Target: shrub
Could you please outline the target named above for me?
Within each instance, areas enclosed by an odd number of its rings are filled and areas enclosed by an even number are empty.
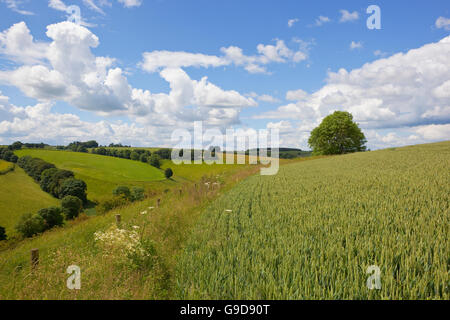
[[[115,196],[122,197],[125,199],[130,200],[131,198],[131,194],[130,189],[126,186],[117,186],[113,191],[113,195]]]
[[[171,168],[167,168],[164,173],[166,178],[168,179],[172,177],[173,176],[173,172]]]
[[[75,218],[79,215],[82,210],[82,201],[77,197],[68,195],[63,198],[61,204],[62,208],[62,212],[63,212],[67,220],[70,220]]]
[[[157,168],[160,168],[161,163],[160,162],[160,157],[155,153],[154,153],[150,156],[149,160],[149,164]]]
[[[132,160],[139,160],[140,156],[139,158],[139,153],[138,153],[134,151],[132,153],[131,151],[130,158]]]
[[[145,196],[144,195],[144,188],[140,187],[133,187],[131,190],[131,201],[139,201],[143,200]]]
[[[70,179],[67,179],[63,182],[59,193],[59,198],[63,198],[68,195],[74,196],[79,198],[84,203],[88,202],[87,201],[86,191],[87,189],[86,183],[84,181],[72,178],[68,178]]]
[[[56,226],[60,226],[64,223],[64,218],[62,214],[61,208],[52,206],[54,207],[45,208],[38,211],[38,215],[39,215],[43,218],[45,222],[46,230],[52,228]]]
[[[127,200],[122,197],[114,197],[109,199],[101,201],[96,208],[96,211],[100,214],[104,214],[114,209],[122,206],[127,204],[128,202]]]
[[[31,237],[44,231],[45,231],[45,220],[40,215],[36,214],[33,215],[30,213],[23,215],[20,219],[16,227],[16,230],[25,237]]]
[[[4,227],[0,226],[0,241],[5,240],[7,239],[6,232]]]
[[[146,163],[148,163],[148,156],[145,154],[141,154],[140,157],[140,161]]]

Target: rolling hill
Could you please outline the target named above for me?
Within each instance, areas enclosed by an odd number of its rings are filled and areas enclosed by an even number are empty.
[[[85,181],[88,188],[88,196],[91,200],[100,199],[103,197],[111,195],[113,189],[118,185],[137,186],[148,187],[150,182],[162,181],[165,180],[163,171],[142,162],[85,153],[36,149],[25,149],[14,152],[19,156],[29,155],[33,157],[40,158],[55,165],[59,168],[74,171],[75,177]]]

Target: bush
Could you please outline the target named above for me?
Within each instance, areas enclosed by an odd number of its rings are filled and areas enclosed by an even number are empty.
[[[143,200],[145,196],[144,195],[144,188],[140,187],[133,187],[131,191],[131,201],[139,201]]]
[[[40,215],[36,214],[33,215],[29,213],[24,215],[20,218],[19,222],[16,227],[16,230],[25,237],[31,237],[44,231],[45,231],[45,220]]]
[[[87,187],[85,182],[84,181],[72,178],[69,178],[64,181],[60,189],[59,196],[60,198],[64,198],[64,197],[69,195],[77,197],[84,203],[88,202],[87,201],[87,197],[86,193]]]
[[[173,176],[173,172],[171,168],[167,168],[164,173],[166,178],[168,179],[172,177]]]
[[[6,232],[4,227],[0,226],[0,241],[5,240],[7,239]]]
[[[148,163],[148,156],[145,154],[141,154],[140,157],[140,161],[144,163]]]
[[[57,207],[48,207],[50,208],[45,208],[38,211],[38,215],[39,215],[44,219],[46,228],[44,229],[50,229],[56,226],[60,226],[64,223],[64,218],[62,214],[61,208]]]
[[[96,206],[96,211],[100,214],[104,214],[116,208],[126,205],[128,201],[122,197],[117,197],[117,196],[110,199],[105,200],[99,203],[97,207]]]
[[[113,191],[113,195],[115,196],[122,197],[127,200],[130,200],[131,198],[131,193],[130,189],[126,186],[117,186]]]
[[[82,210],[83,206],[82,205],[82,201],[77,197],[68,195],[63,198],[61,204],[62,208],[62,212],[63,212],[67,220],[70,220],[75,218],[79,215]]]
[[[150,156],[149,160],[149,164],[157,168],[160,168],[161,163],[160,162],[160,157],[155,153],[154,153]]]
[[[132,160],[139,160],[140,156],[138,155],[140,154],[134,151],[132,153],[131,151],[130,158]]]

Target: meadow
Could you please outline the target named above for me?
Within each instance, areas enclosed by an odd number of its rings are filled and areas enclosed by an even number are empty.
[[[6,227],[6,233],[10,236],[16,234],[14,227],[17,223],[21,215],[27,213],[33,213],[42,208],[54,205],[59,205],[59,200],[44,192],[40,189],[39,185],[35,183],[33,179],[26,174],[20,167],[15,166],[14,170],[5,174],[0,176],[0,226]]]
[[[98,200],[111,195],[114,188],[119,185],[148,187],[148,182],[156,182],[165,180],[163,171],[142,162],[104,156],[85,153],[37,149],[23,149],[15,152],[19,157],[27,155],[42,159],[53,164],[59,168],[74,171],[75,177],[85,181],[88,188],[88,196],[90,200]]]
[[[450,249],[448,240],[450,221],[449,206],[450,182],[450,142],[440,143],[337,156],[283,166],[276,176],[252,176],[213,203],[205,212],[193,231],[177,266],[177,298],[186,299],[449,299],[449,269]],[[370,265],[377,265],[381,271],[381,290],[368,290],[366,282],[370,275],[365,273]]]

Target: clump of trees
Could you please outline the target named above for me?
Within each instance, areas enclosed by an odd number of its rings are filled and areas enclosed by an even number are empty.
[[[22,216],[16,226],[16,230],[25,237],[31,237],[45,231],[53,228],[57,226],[62,226],[64,222],[64,218],[62,213],[62,209],[58,207],[50,207],[48,208],[40,209],[37,213],[33,214],[29,213]]]
[[[100,145],[94,140],[89,140],[91,141],[84,142],[76,141],[71,143],[64,148],[75,152],[84,152],[84,153],[88,152],[88,149],[91,148],[96,148]]]
[[[308,142],[313,151],[313,155],[321,155],[342,154],[355,152],[366,151],[365,143],[367,142],[365,136],[357,124],[353,121],[353,117],[349,112],[335,111],[334,113],[324,118],[319,126],[312,131]]]
[[[57,198],[61,199],[69,195],[78,197],[83,203],[87,203],[87,196],[86,194],[87,186],[84,181],[74,178],[74,173],[71,171],[59,169],[52,164],[41,159],[28,156],[20,157],[17,163],[21,168],[39,184],[42,190]]]
[[[97,212],[103,214],[114,209],[125,205],[131,202],[140,201],[145,199],[144,188],[140,187],[132,187],[131,189],[127,186],[117,186],[113,191],[113,197],[105,200],[100,203],[97,207]]]
[[[167,148],[160,149],[153,152],[148,151],[150,150],[138,149],[114,149],[102,147],[95,148],[90,151],[94,154],[116,157],[121,158],[128,159],[136,161],[140,161],[144,163],[148,163],[156,168],[160,168],[161,164],[161,159],[171,159],[171,154],[172,150]]]
[[[0,159],[10,162],[15,163],[18,161],[18,157],[7,147],[1,147],[0,150]]]
[[[61,202],[62,211],[64,214],[66,219],[69,220],[78,217],[81,212],[83,208],[83,204],[81,200],[77,197],[69,195],[63,198]]]

